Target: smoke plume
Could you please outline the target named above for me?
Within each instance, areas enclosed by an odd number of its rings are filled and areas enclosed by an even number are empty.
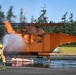
[[[4,36],[3,41],[3,50],[8,51],[18,51],[22,50],[25,46],[25,42],[23,38],[15,34],[8,34]]]

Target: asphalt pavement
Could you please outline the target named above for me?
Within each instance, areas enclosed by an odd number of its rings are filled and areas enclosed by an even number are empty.
[[[6,66],[5,69],[1,70],[0,71],[0,75],[76,75],[76,69],[56,69],[46,68],[32,67],[16,67]]]

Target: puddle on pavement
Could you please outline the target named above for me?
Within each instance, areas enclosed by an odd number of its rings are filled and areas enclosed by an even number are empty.
[[[46,60],[48,59],[36,58],[32,60],[34,60],[34,62],[15,62],[9,63],[11,62],[7,63],[6,62],[6,66],[18,66],[27,67],[25,66],[30,67],[35,67],[48,68],[58,68],[71,69],[76,69],[76,60],[52,60],[49,62]]]

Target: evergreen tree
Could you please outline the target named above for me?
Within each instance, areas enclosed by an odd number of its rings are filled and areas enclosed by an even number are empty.
[[[71,13],[69,19],[69,21],[72,25],[73,21],[73,13]]]
[[[34,23],[34,17],[32,15],[31,19],[31,23]]]
[[[0,23],[3,23],[5,19],[5,16],[3,11],[2,10],[2,6],[0,4]]]
[[[44,6],[43,9],[42,8],[41,13],[39,17],[38,18],[38,23],[48,23],[47,19],[48,19],[46,16],[46,10]]]
[[[7,13],[6,19],[10,22],[14,22],[14,20],[12,20],[16,18],[16,17],[13,13],[13,6],[10,6],[10,7]]]
[[[0,27],[0,39],[4,38],[3,37],[6,33],[6,29],[2,24]]]
[[[23,8],[21,8],[20,13],[20,23],[26,23],[26,18],[23,12]]]
[[[62,22],[65,23],[66,21],[66,16],[68,12],[66,12],[61,19],[62,19]]]
[[[47,10],[45,9],[46,5],[45,5],[41,11],[41,13],[37,20],[35,21],[38,23],[48,23],[48,17],[46,15]],[[50,32],[51,31],[51,27],[49,26],[44,26],[40,28],[43,28],[45,32]]]

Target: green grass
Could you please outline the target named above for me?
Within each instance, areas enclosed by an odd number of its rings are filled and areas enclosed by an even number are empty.
[[[58,49],[60,53],[73,55],[76,55],[76,47],[59,47]]]

